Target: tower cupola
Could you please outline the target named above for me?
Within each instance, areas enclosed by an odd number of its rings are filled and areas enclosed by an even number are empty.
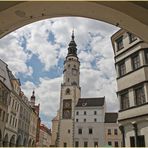
[[[76,46],[77,46],[74,40],[74,31],[73,29],[72,36],[71,35],[72,39],[69,44],[68,51],[68,55],[66,56],[76,56],[77,58],[77,50]]]
[[[32,95],[30,101],[32,107],[35,106],[35,91],[33,89]]]

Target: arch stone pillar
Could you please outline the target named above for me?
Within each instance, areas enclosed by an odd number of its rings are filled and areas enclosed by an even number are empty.
[[[122,134],[122,147],[125,147],[125,130],[123,125],[120,125],[119,128]]]

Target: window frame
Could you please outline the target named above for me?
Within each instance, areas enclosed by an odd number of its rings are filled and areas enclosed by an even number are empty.
[[[123,41],[123,35],[119,37],[115,40],[117,46],[115,47],[117,47],[117,51],[119,51],[123,49],[124,48]]]
[[[118,71],[119,77],[124,76],[126,73],[126,66],[125,61],[126,60],[122,61],[118,64]]]
[[[126,91],[125,91],[121,93],[120,94],[120,108],[121,110],[128,109],[130,106],[129,97],[129,93],[127,89]],[[126,95],[127,98],[123,98],[123,95],[125,97],[126,94],[127,96]]]
[[[118,135],[118,129],[114,129],[114,135]]]
[[[97,115],[97,111],[94,111],[94,115]]]
[[[137,37],[133,34],[129,32],[127,32],[128,34],[129,40],[129,44],[130,44],[136,40],[137,40]]]
[[[94,118],[94,122],[97,122],[97,118]]]
[[[88,132],[91,136],[93,133],[93,128],[89,128]]]
[[[65,92],[66,95],[70,95],[71,93],[71,92],[70,88],[67,88]]]
[[[137,85],[139,86],[134,87],[134,99],[135,97],[134,101],[136,106],[142,105],[142,104],[146,103],[145,92],[143,83],[142,85]],[[140,100],[136,97],[139,97],[139,96],[136,96],[139,95],[138,89],[139,90],[140,90],[140,88],[143,94],[143,97],[145,97],[141,100],[141,98],[140,98]],[[138,101],[143,101],[141,102]],[[141,97],[142,97],[141,95],[140,97]],[[140,91],[140,93],[141,93],[141,92]]]
[[[132,71],[133,70],[134,71],[138,69],[141,65],[139,52],[134,54],[131,56]]]
[[[81,134],[82,136],[82,131],[83,133],[82,128],[78,128],[78,134]]]
[[[107,132],[108,135],[112,135],[111,129],[108,129]]]

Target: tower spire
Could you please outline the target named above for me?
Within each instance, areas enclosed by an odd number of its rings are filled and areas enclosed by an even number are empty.
[[[68,52],[68,56],[72,55],[77,57],[77,50],[76,46],[77,46],[74,40],[74,28],[72,31],[72,37],[71,35],[72,39],[69,44]]]
[[[35,104],[35,92],[33,88],[31,99],[30,97],[30,101],[32,108]]]
[[[74,29],[73,27],[72,34],[72,39],[74,42]]]
[[[33,88],[32,96],[34,96],[35,92]]]

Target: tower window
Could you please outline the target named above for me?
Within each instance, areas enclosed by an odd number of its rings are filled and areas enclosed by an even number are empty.
[[[70,93],[70,89],[68,87],[66,90],[66,95],[69,95]]]
[[[80,134],[82,134],[82,129],[80,127],[78,130],[79,135]]]
[[[70,67],[70,64],[67,66]]]
[[[84,119],[84,122],[86,122],[86,119]]]
[[[94,115],[98,114],[97,113],[97,111],[94,111]]]
[[[86,111],[84,111],[84,115],[86,115]]]
[[[68,129],[68,133],[70,133],[70,129]]]
[[[80,120],[76,119],[76,123],[77,122]]]
[[[89,134],[92,134],[93,133],[93,129],[91,128],[89,128]]]
[[[97,120],[98,119],[94,118],[94,122],[97,122]]]
[[[79,115],[79,112],[77,110],[76,115]]]
[[[69,83],[69,78],[67,80]]]
[[[74,68],[76,68],[76,65],[74,65]]]

